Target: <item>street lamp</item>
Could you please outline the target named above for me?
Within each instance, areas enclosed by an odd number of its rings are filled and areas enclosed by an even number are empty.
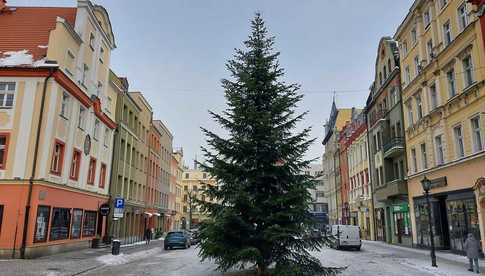
[[[434,243],[434,238],[432,226],[432,220],[431,213],[432,209],[430,203],[429,195],[429,191],[431,188],[431,181],[425,177],[421,180],[422,187],[424,191],[428,208],[428,212],[429,230],[430,234],[431,252],[431,257],[432,265],[433,267],[437,267],[436,260],[435,248]]]

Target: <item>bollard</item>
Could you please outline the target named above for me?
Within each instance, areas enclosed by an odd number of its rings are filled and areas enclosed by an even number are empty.
[[[118,239],[112,241],[112,255],[119,255],[120,251],[120,240],[116,240]]]

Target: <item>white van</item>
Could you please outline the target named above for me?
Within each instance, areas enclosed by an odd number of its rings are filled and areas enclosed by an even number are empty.
[[[362,244],[360,234],[360,227],[352,225],[332,225],[331,229],[331,233],[335,240],[333,247],[337,249],[346,248],[354,248],[360,251]]]

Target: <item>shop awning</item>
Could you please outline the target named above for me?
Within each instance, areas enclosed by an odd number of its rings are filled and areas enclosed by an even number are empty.
[[[150,218],[153,214],[148,212],[144,212],[144,214],[149,216]]]
[[[153,215],[160,217],[162,215],[159,213],[153,213]]]

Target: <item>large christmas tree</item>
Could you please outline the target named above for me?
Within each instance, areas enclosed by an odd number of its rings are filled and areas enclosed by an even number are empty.
[[[222,114],[211,113],[212,117],[228,132],[225,138],[203,128],[210,148],[204,149],[206,160],[202,167],[218,180],[218,188],[209,188],[204,192],[217,203],[200,203],[205,211],[211,214],[211,219],[205,222],[201,228],[200,256],[204,259],[212,259],[217,263],[219,269],[225,271],[231,268],[243,268],[254,265],[258,275],[330,275],[336,273],[337,269],[323,267],[318,259],[311,256],[309,252],[320,248],[327,242],[322,238],[313,238],[303,234],[311,229],[314,223],[308,209],[311,198],[308,189],[315,186],[314,180],[301,172],[311,162],[303,158],[304,154],[313,140],[308,139],[310,127],[299,133],[295,133],[296,124],[303,119],[304,114],[294,113],[298,103],[303,97],[298,92],[299,84],[287,84],[281,80],[284,74],[278,63],[279,52],[273,51],[274,37],[269,37],[261,15],[257,14],[252,22],[252,32],[248,40],[244,42],[245,49],[236,50],[234,57],[226,65],[233,78],[222,80],[228,107]]]

